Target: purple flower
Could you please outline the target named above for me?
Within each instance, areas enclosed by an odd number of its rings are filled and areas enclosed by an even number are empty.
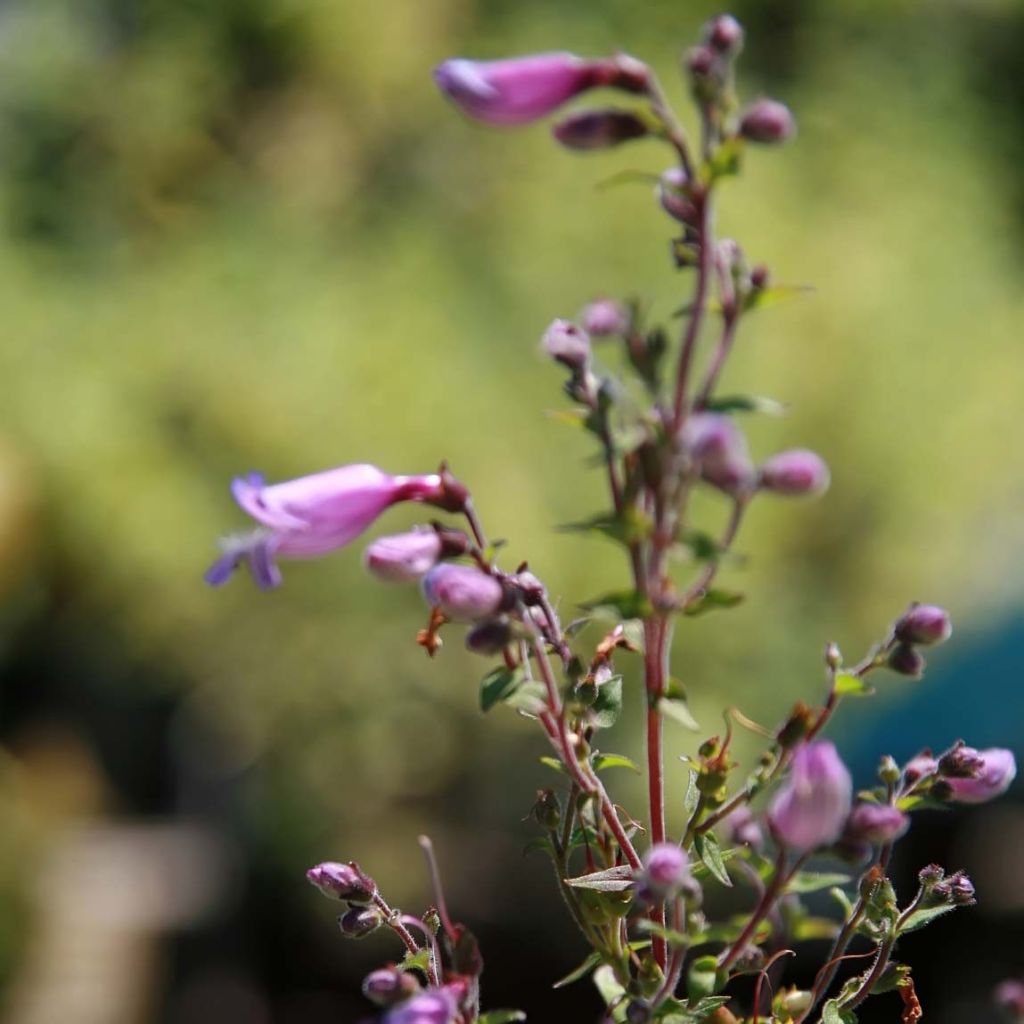
[[[471,622],[490,617],[499,611],[505,599],[505,591],[498,580],[474,567],[442,563],[431,569],[423,579],[422,587],[425,598],[430,605],[439,609],[452,621]]]
[[[589,89],[601,86],[616,88],[633,94],[646,92],[650,85],[650,71],[643,63],[623,54],[608,59],[586,60],[568,52],[552,52],[494,61],[475,61],[464,59],[449,59],[434,69],[434,78],[439,88],[467,115],[492,125],[513,125],[531,122],[547,115],[572,98]]]
[[[585,330],[593,337],[603,337],[621,334],[628,330],[630,318],[628,309],[620,303],[608,298],[599,298],[587,305],[582,312],[581,319]]]
[[[741,805],[727,815],[722,823],[726,839],[730,843],[749,846],[757,851],[763,847],[763,835],[759,824],[750,808],[745,805]]]
[[[412,582],[420,579],[437,563],[442,554],[443,544],[437,531],[429,527],[418,527],[409,532],[378,538],[366,548],[364,559],[367,569],[381,580],[397,582]]]
[[[553,359],[574,370],[583,369],[589,363],[591,350],[589,337],[586,331],[569,321],[557,318],[548,328],[542,338],[541,345],[545,353]]]
[[[376,883],[361,870],[355,862],[344,863],[332,862],[324,862],[306,871],[306,878],[325,895],[331,898],[345,900],[356,903],[367,903],[371,901],[376,891]]]
[[[854,808],[847,823],[845,836],[855,842],[863,842],[874,845],[892,842],[902,836],[909,828],[910,820],[908,816],[891,805],[860,802]]]
[[[1024,1020],[1024,982],[1013,979],[1008,979],[1000,983],[993,992],[993,1000],[998,1008],[1007,1012],[1013,1020]]]
[[[686,193],[688,179],[685,172],[680,167],[672,167],[663,172],[656,188],[656,194],[663,209],[675,219],[684,224],[693,225],[698,219],[697,208]]]
[[[262,525],[262,530],[223,541],[224,553],[205,574],[208,584],[221,586],[241,564],[247,563],[256,584],[265,590],[279,585],[282,580],[274,559],[281,557],[301,559],[318,557],[346,545],[363,532],[391,505],[404,501],[444,502],[447,494],[441,475],[392,476],[372,465],[354,464],[268,486],[258,474],[233,480],[232,492],[240,507]]]
[[[776,795],[768,812],[768,817],[774,836],[789,848],[805,851],[834,842],[840,835],[850,811],[852,798],[852,782],[849,772],[830,741],[816,741],[800,747],[794,756],[789,776]]]
[[[791,449],[772,456],[762,466],[760,472],[760,486],[764,489],[780,495],[795,496],[811,496],[821,494],[829,487],[830,475],[827,465],[816,453],[803,449]]]
[[[363,979],[362,990],[365,997],[380,1006],[388,1006],[407,999],[419,990],[420,985],[415,975],[394,966],[373,970]]]
[[[689,873],[687,853],[676,844],[663,842],[654,845],[647,850],[643,859],[643,868],[637,877],[637,892],[640,898],[648,902],[661,903],[679,889],[687,879]]]
[[[792,137],[796,132],[796,122],[790,110],[782,103],[769,99],[761,99],[752,104],[741,114],[739,131],[742,136],[750,141],[758,143],[780,143]]]
[[[1000,795],[1008,789],[1016,775],[1016,765],[1014,755],[1010,750],[1001,748],[992,748],[976,752],[983,762],[974,777],[945,777],[944,781],[952,788],[952,800],[963,803],[982,803]]]
[[[450,1024],[454,1021],[457,1010],[455,1000],[451,993],[443,989],[434,989],[417,995],[387,1012],[383,1019],[383,1024]]]
[[[938,768],[938,761],[932,754],[930,750],[924,750],[908,761],[903,770],[903,778],[906,786],[912,786],[923,778],[934,774]]]
[[[713,19],[705,28],[707,43],[718,52],[729,55],[734,55],[740,50],[743,40],[743,30],[739,22],[732,16],[728,14],[722,14]]]
[[[580,111],[569,115],[554,126],[552,132],[555,139],[567,148],[581,151],[610,148],[631,140],[644,137],[648,134],[648,127],[645,121],[630,111],[614,109]]]
[[[744,436],[729,417],[712,413],[700,413],[689,417],[683,427],[682,440],[705,481],[728,494],[736,495],[750,488],[754,476]]]
[[[940,607],[933,605],[915,604],[899,619],[894,628],[896,638],[902,642],[910,644],[934,644],[941,643],[948,639],[953,631],[948,613]]]

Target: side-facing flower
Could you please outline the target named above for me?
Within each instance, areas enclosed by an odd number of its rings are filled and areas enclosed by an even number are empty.
[[[584,330],[594,337],[605,337],[622,334],[628,329],[630,320],[629,310],[621,303],[609,298],[598,298],[587,305],[580,316]]]
[[[647,68],[639,62],[624,56],[608,59],[587,60],[567,52],[551,52],[493,61],[449,59],[435,69],[434,78],[439,88],[468,116],[492,125],[514,125],[539,120],[582,92],[598,86],[609,86],[639,93],[648,86]]]
[[[369,464],[353,464],[269,486],[256,474],[233,480],[231,491],[239,506],[262,526],[247,536],[230,538],[223,543],[224,553],[205,574],[208,583],[215,586],[225,583],[237,567],[247,564],[256,583],[264,590],[279,585],[282,577],[274,559],[281,557],[297,559],[314,558],[343,547],[361,534],[390,506],[406,500],[444,504],[447,496],[444,479],[438,474],[411,476],[392,476]]]
[[[420,990],[420,984],[414,973],[402,970],[395,965],[374,970],[365,977],[361,987],[365,997],[379,1006],[389,1006],[407,999]]]
[[[306,871],[306,878],[327,897],[357,903],[370,903],[376,892],[376,883],[362,871],[356,863],[323,862]]]
[[[451,1024],[455,1019],[457,1011],[456,1001],[450,992],[444,989],[434,989],[418,994],[388,1011],[383,1018],[383,1024]]]
[[[409,532],[381,537],[370,544],[365,550],[364,561],[368,570],[379,579],[394,582],[413,582],[423,577],[440,559],[443,551],[443,542],[437,531],[429,527],[418,527]]]
[[[952,800],[962,803],[982,803],[997,797],[1006,791],[1016,777],[1016,764],[1014,754],[1010,750],[1002,748],[991,748],[976,752],[980,757],[982,763],[973,777],[955,777],[945,776],[944,781],[952,789]]]
[[[544,353],[556,361],[575,371],[583,370],[589,364],[591,353],[590,339],[587,332],[572,322],[562,319],[555,319],[542,336],[541,345]]]
[[[814,496],[822,493],[828,488],[830,481],[830,474],[826,463],[814,452],[803,449],[793,449],[778,453],[765,461],[760,470],[760,486],[767,491],[786,496]]]
[[[769,144],[784,142],[796,134],[796,123],[792,113],[783,103],[769,99],[760,99],[752,104],[741,114],[739,130],[742,137],[752,142]]]
[[[850,815],[844,837],[854,842],[862,842],[874,845],[892,842],[903,835],[910,826],[909,816],[891,805],[860,802],[854,808]]]
[[[442,563],[437,565],[423,578],[422,587],[425,598],[431,606],[439,609],[450,621],[473,622],[490,617],[500,610],[505,601],[505,591],[498,580],[474,567]]]
[[[801,746],[794,755],[790,774],[776,795],[768,811],[768,818],[773,835],[782,843],[795,850],[805,851],[834,842],[840,835],[850,811],[852,799],[852,781],[848,770],[830,741],[816,741]]]

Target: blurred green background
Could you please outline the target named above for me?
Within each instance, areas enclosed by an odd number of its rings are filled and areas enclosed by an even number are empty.
[[[592,1019],[546,985],[580,957],[541,860],[521,857],[542,745],[529,724],[502,710],[480,717],[475,683],[486,666],[451,642],[432,664],[412,641],[425,615],[418,593],[367,579],[356,547],[316,564],[285,564],[285,587],[266,596],[241,579],[216,592],[200,583],[218,536],[244,524],[226,489],[231,475],[258,469],[272,481],[359,460],[396,472],[430,472],[443,456],[472,488],[489,533],[509,539],[508,564],[527,557],[569,615],[575,602],[626,582],[617,550],[551,528],[597,511],[603,495],[583,437],[546,414],[563,406],[558,375],[536,352],[543,327],[600,294],[637,296],[665,318],[690,287],[667,258],[671,228],[647,186],[596,187],[623,169],[660,172],[667,156],[654,142],[588,157],[556,150],[543,125],[505,132],[469,124],[435,94],[429,70],[448,55],[487,57],[565,47],[591,55],[621,48],[649,60],[682,104],[677,58],[716,6],[655,0],[217,0],[4,0],[0,5],[0,779],[0,1021],[233,1022],[358,1020],[360,973],[396,953],[384,937],[345,947],[301,872],[317,860],[357,858],[395,902],[414,910],[429,900],[415,835],[429,829],[439,848],[454,910],[485,938],[488,1002],[528,1006],[532,1020]],[[727,582],[749,596],[739,610],[680,626],[674,663],[709,731],[728,702],[769,724],[820,686],[820,647],[831,638],[856,656],[913,597],[949,606],[959,635],[934,657],[935,683],[888,682],[844,739],[867,784],[881,730],[897,755],[957,737],[1021,747],[1022,708],[1015,652],[1022,598],[1024,459],[1020,452],[1024,243],[1024,5],[1014,0],[745,1],[732,8],[748,28],[740,88],[783,98],[798,114],[800,137],[782,151],[750,150],[742,177],[723,188],[719,226],[780,281],[815,284],[813,295],[751,317],[726,378],[726,390],[768,394],[792,407],[787,417],[749,422],[754,454],[807,443],[833,465],[833,488],[819,504],[767,503],[756,509]],[[936,925],[947,960],[973,935],[969,985],[939,968],[919,986],[934,1021],[979,1020],[991,984],[1021,969],[1022,869],[982,836],[1024,834],[1024,818],[1011,805],[958,818],[935,833],[974,872],[983,903],[971,921]],[[640,696],[614,744],[637,751]],[[415,511],[395,510],[379,526],[387,533],[416,521]],[[617,778],[621,800],[642,807],[639,782]],[[673,754],[694,749],[693,734],[671,732]],[[725,511],[708,501],[706,526]]]

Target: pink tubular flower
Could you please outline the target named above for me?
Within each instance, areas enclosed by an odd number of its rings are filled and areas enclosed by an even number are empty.
[[[864,842],[874,845],[892,842],[903,835],[909,827],[910,821],[908,816],[891,805],[860,802],[854,808],[850,815],[846,829],[846,837],[855,841]]]
[[[983,762],[975,777],[945,777],[944,781],[952,788],[952,800],[962,803],[982,803],[997,797],[1006,791],[1016,777],[1016,764],[1014,756],[1010,750],[1001,748],[991,748],[977,752]]]
[[[365,565],[370,572],[381,580],[396,582],[413,582],[423,577],[441,558],[443,543],[437,531],[429,527],[419,527],[409,532],[379,538],[368,546],[364,555]]]
[[[422,587],[425,598],[431,606],[440,609],[451,621],[472,622],[490,617],[499,611],[504,602],[505,592],[499,580],[474,567],[441,563],[430,570],[423,579]]]
[[[383,1024],[449,1024],[456,1019],[457,1008],[454,997],[446,989],[433,989],[416,995],[388,1011],[384,1016]]]
[[[435,69],[434,78],[439,88],[469,116],[492,125],[513,125],[531,122],[547,115],[569,100],[590,88],[608,86],[636,93],[646,90],[649,80],[649,70],[637,60],[621,55],[611,59],[585,60],[568,52],[551,52],[495,61],[447,60]]]
[[[404,501],[443,502],[447,496],[441,475],[392,476],[369,464],[354,464],[268,486],[258,474],[233,480],[232,493],[240,507],[262,525],[262,529],[245,536],[226,539],[223,543],[224,555],[205,573],[208,584],[221,586],[240,565],[246,562],[257,585],[266,590],[280,584],[281,577],[274,558],[315,558],[344,546],[363,532],[391,505]]]
[[[814,496],[822,493],[828,488],[830,481],[830,474],[826,463],[814,452],[804,449],[791,449],[777,454],[769,458],[763,465],[760,472],[760,484],[763,489],[785,496]]]
[[[789,777],[777,793],[767,815],[774,835],[782,843],[795,850],[805,851],[834,842],[840,835],[850,811],[852,799],[852,782],[849,772],[830,741],[816,741],[800,747],[793,759]]]

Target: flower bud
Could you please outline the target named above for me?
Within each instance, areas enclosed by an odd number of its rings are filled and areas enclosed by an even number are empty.
[[[365,565],[370,572],[381,580],[395,582],[413,582],[421,578],[437,563],[441,556],[443,546],[441,538],[435,530],[429,527],[417,527],[411,531],[379,538],[368,546],[364,555]]]
[[[942,881],[945,873],[942,867],[936,864],[929,864],[919,870],[918,875],[919,884],[927,891],[932,889],[937,883]]]
[[[739,22],[732,16],[728,14],[722,14],[713,19],[705,28],[705,36],[707,44],[717,52],[730,56],[736,56],[742,47],[743,37],[743,29]]]
[[[883,784],[895,786],[899,782],[901,775],[901,771],[894,758],[890,755],[883,755],[880,761],[878,771],[878,777]]]
[[[576,325],[566,320],[558,319],[553,322],[542,337],[542,348],[548,356],[575,371],[583,370],[590,362],[590,339],[586,332]]]
[[[847,823],[844,837],[853,841],[879,845],[893,842],[904,834],[909,827],[910,821],[908,816],[891,805],[881,805],[868,802],[860,802],[853,810]]]
[[[407,999],[420,989],[420,985],[415,975],[393,966],[375,970],[366,976],[362,984],[362,992],[367,999],[379,1006],[389,1006]]]
[[[306,872],[306,878],[326,896],[355,903],[369,903],[376,893],[376,883],[362,871],[354,861],[348,863],[326,862],[317,865]]]
[[[805,738],[815,723],[817,715],[808,705],[800,701],[795,704],[789,717],[778,730],[776,734],[776,740],[783,749],[793,748]]]
[[[816,453],[803,449],[791,449],[772,456],[760,468],[760,487],[773,493],[789,496],[815,496],[827,490],[830,482],[830,475],[827,465]]]
[[[660,177],[656,192],[660,205],[674,219],[685,225],[694,225],[699,218],[696,206],[686,193],[687,177],[684,171],[678,167],[672,167],[663,172]]]
[[[647,1001],[638,999],[632,999],[626,1008],[625,1015],[625,1021],[629,1024],[648,1024],[654,1019],[653,1015],[653,1011],[650,1005]]]
[[[471,622],[491,617],[500,610],[505,598],[504,589],[498,580],[474,567],[444,563],[440,563],[428,572],[422,582],[423,594],[430,605],[439,609],[449,620]]]
[[[537,798],[531,810],[531,814],[537,822],[547,829],[555,829],[559,826],[561,819],[561,807],[557,796],[553,790],[549,788],[537,790]]]
[[[703,79],[710,75],[715,68],[716,58],[714,51],[708,46],[701,45],[692,48],[687,52],[685,62],[688,70],[694,79]]]
[[[840,835],[850,811],[852,798],[852,782],[849,772],[830,741],[816,741],[800,747],[794,756],[790,774],[776,795],[769,809],[768,818],[773,834],[778,841],[793,849],[806,851],[834,842]]]
[[[741,805],[727,815],[722,822],[725,839],[732,844],[748,846],[755,850],[760,850],[763,846],[763,834],[759,824],[749,807]]]
[[[926,665],[926,659],[914,647],[902,643],[896,645],[889,654],[887,660],[887,667],[898,674],[918,679],[923,676]]]
[[[687,853],[675,844],[664,842],[653,845],[647,850],[643,858],[643,868],[637,877],[638,886],[637,891],[639,897],[649,903],[661,903],[679,890],[689,874]]]
[[[952,632],[952,627],[948,614],[944,609],[933,605],[915,604],[899,619],[894,628],[896,638],[906,644],[938,644],[948,639]]]
[[[338,917],[338,925],[343,935],[348,938],[357,939],[363,938],[377,930],[383,923],[383,916],[380,911],[373,907],[354,906]]]
[[[584,308],[581,319],[584,330],[592,337],[605,337],[623,334],[628,330],[630,322],[629,311],[620,303],[608,298],[601,298],[593,301]]]
[[[805,990],[801,990],[794,987],[785,991],[780,995],[779,1002],[781,1009],[794,1018],[798,1017],[812,1005],[812,992]]]
[[[971,779],[976,778],[984,766],[984,759],[981,753],[974,748],[968,746],[960,739],[947,751],[943,753],[938,762],[939,773],[946,778],[962,778]]]
[[[952,799],[957,802],[973,804],[985,802],[1002,794],[1009,788],[1016,775],[1016,765],[1014,755],[1010,750],[1001,748],[990,748],[976,753],[982,762],[974,777],[961,777],[945,775],[945,780],[952,789]]]
[[[905,785],[912,786],[923,778],[934,774],[938,768],[938,761],[932,756],[931,751],[926,749],[907,762],[903,769],[903,778]]]
[[[765,288],[769,285],[771,277],[768,267],[763,264],[757,264],[751,271],[750,280],[751,286],[755,289],[761,290]]]
[[[1024,1021],[1024,982],[1013,979],[1009,979],[1000,983],[993,992],[993,1001],[998,1008],[1007,1014],[1009,1021]]]
[[[468,632],[465,639],[465,647],[471,652],[488,656],[492,656],[501,652],[512,640],[514,636],[511,624],[506,617],[491,619],[486,619],[473,626]]]
[[[382,1024],[452,1024],[457,1018],[457,1005],[452,993],[445,989],[433,989],[417,994],[407,1001],[390,1009],[384,1017]]]
[[[781,103],[770,99],[760,99],[750,106],[741,114],[739,131],[741,136],[749,141],[757,143],[780,143],[792,137],[796,131],[795,119],[789,109]]]
[[[599,110],[587,110],[572,114],[553,126],[552,132],[557,141],[567,148],[577,150],[591,150],[611,148],[625,142],[648,135],[648,125],[635,114],[629,111],[614,109]]]
[[[976,902],[975,895],[975,887],[967,875],[962,871],[956,871],[948,880],[950,891],[950,898],[955,905],[964,906],[972,905]]]
[[[728,416],[710,413],[699,413],[688,417],[682,431],[682,441],[706,482],[728,494],[737,495],[749,489],[754,477],[744,436]]]

